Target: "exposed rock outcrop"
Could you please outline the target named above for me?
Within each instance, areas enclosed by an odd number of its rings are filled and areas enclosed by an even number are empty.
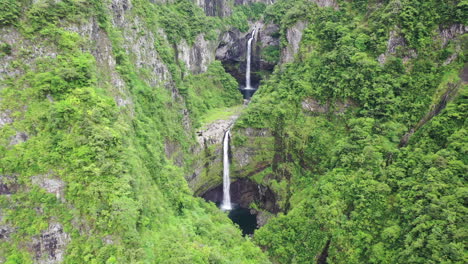
[[[17,192],[20,188],[20,186],[18,182],[17,181],[17,177],[13,175],[0,175],[0,195],[9,195]]]
[[[232,135],[242,138],[245,137],[248,142],[252,142],[252,144],[246,143],[239,146],[233,143],[233,170],[232,175],[235,177],[242,176],[240,177],[251,176],[262,171],[266,168],[271,165],[271,160],[263,154],[273,151],[272,147],[273,135],[269,129],[259,129],[247,128],[245,129],[241,129],[235,130],[236,133]]]
[[[276,0],[234,0],[235,5],[245,5],[255,3],[261,3],[268,4],[266,5],[272,4],[276,2]]]
[[[281,63],[289,63],[293,61],[295,56],[299,50],[301,40],[302,40],[303,33],[304,29],[308,26],[307,22],[303,21],[299,21],[293,26],[287,29],[286,33],[286,37],[288,44],[287,46],[283,48],[281,58]]]
[[[384,64],[387,60],[388,56],[395,55],[399,50],[404,51],[403,57],[404,61],[408,61],[409,59],[416,58],[417,54],[415,50],[413,49],[404,50],[407,46],[407,42],[403,35],[401,33],[400,34],[398,29],[396,29],[389,32],[389,39],[387,43],[387,48],[385,53],[381,54],[378,58],[378,60],[380,64]]]
[[[330,7],[336,9],[340,8],[339,7],[338,2],[335,0],[309,0],[315,3],[320,7]]]
[[[235,114],[226,119],[218,120],[208,125],[197,132],[197,140],[202,149],[208,147],[206,146],[217,144],[221,144],[223,140],[223,137],[225,133],[234,123],[237,118],[238,118],[239,114]]]
[[[6,112],[0,112],[0,128],[1,128],[7,124],[9,124],[13,122],[13,120],[10,116],[8,112],[4,111]]]
[[[196,0],[196,4],[202,8],[207,16],[216,16],[223,17],[230,16],[232,13],[232,5],[233,4],[228,1],[224,0]]]
[[[338,101],[332,104],[329,102],[322,104],[319,101],[312,98],[306,98],[302,103],[302,108],[305,112],[305,113],[309,112],[312,113],[322,113],[320,114],[328,113],[332,112],[333,114],[338,115],[345,113],[347,109],[351,108],[352,107],[356,107],[357,105],[356,103],[350,100],[342,101]]]
[[[245,208],[249,208],[252,203],[255,203],[258,207],[271,213],[276,213],[280,211],[276,203],[276,197],[273,191],[272,191],[267,187],[256,183],[251,180],[247,179],[239,179],[231,182],[231,202]],[[202,197],[207,200],[217,203],[221,203],[223,199],[223,185],[219,185],[202,194]]]
[[[458,24],[454,24],[449,27],[445,28],[439,28],[438,31],[438,35],[440,38],[442,47],[445,47],[448,43],[449,41],[454,39],[457,37],[466,33],[468,33],[468,25]]]
[[[247,55],[247,45],[248,41],[252,35],[253,29],[256,29],[256,34],[252,46],[252,58],[251,62],[252,71],[251,76],[252,86],[256,87],[262,78],[260,72],[272,72],[274,67],[278,63],[275,61],[267,60],[264,55],[263,52],[267,47],[279,49],[279,27],[274,24],[266,24],[260,21],[257,21],[251,25],[249,31],[245,33],[241,32],[237,29],[231,29],[220,36],[220,43],[216,51],[216,59],[222,61],[224,67],[228,73],[235,77],[241,86],[245,86],[246,57]]]
[[[31,177],[32,183],[37,185],[44,189],[46,192],[51,193],[55,195],[57,199],[59,199],[63,202],[65,201],[64,196],[65,187],[65,183],[61,180],[58,178],[53,178],[52,174],[46,174],[42,175],[38,175]]]
[[[70,241],[70,235],[64,231],[62,225],[59,223],[49,223],[49,228],[41,233],[41,235],[33,237],[33,240],[31,245],[31,249],[34,253],[34,257],[35,263],[40,264],[45,264],[62,263],[63,259],[64,259],[66,247]]]
[[[16,134],[10,138],[10,144],[8,145],[12,146],[16,145],[20,143],[26,142],[28,140],[29,136],[24,132],[16,132]]]
[[[104,76],[108,76],[110,83],[115,90],[115,96],[114,96],[116,103],[119,107],[123,107],[128,106],[132,112],[133,104],[132,100],[125,88],[125,82],[116,69],[117,63],[114,56],[111,42],[106,32],[98,25],[97,21],[94,18],[86,23],[76,24],[72,24],[66,27],[66,29],[76,33],[88,40],[93,45],[89,45],[89,52],[95,57],[98,68]]]
[[[204,10],[207,16],[211,16],[226,17],[231,15],[233,11],[233,5],[246,5],[254,3],[263,3],[268,5],[273,4],[276,0],[195,0],[195,3]],[[163,1],[165,0],[158,0]]]
[[[207,71],[208,67],[215,59],[215,51],[219,42],[211,40],[206,40],[203,34],[199,34],[195,40],[192,46],[188,45],[186,41],[182,40],[176,47],[178,61],[183,63],[188,70],[193,73],[196,74],[202,73]]]
[[[194,190],[195,194],[200,194],[222,182],[222,142],[226,131],[231,128],[238,117],[240,113],[236,113],[228,118],[218,120],[206,126],[197,132],[197,137],[198,145],[193,150],[193,152],[198,154],[199,158],[194,165],[194,173],[187,179],[190,187]]]

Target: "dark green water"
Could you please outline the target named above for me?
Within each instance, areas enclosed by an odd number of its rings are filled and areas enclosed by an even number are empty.
[[[250,213],[250,210],[245,208],[239,207],[235,207],[230,211],[229,216],[230,219],[239,226],[243,233],[243,235],[249,235],[254,233],[255,229],[257,229],[257,227],[256,216]]]

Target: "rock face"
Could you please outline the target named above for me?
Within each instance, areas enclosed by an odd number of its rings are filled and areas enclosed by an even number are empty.
[[[225,119],[218,120],[208,125],[199,131],[197,133],[198,146],[194,148],[193,152],[198,154],[198,159],[194,167],[194,173],[187,179],[190,187],[197,195],[200,194],[222,182],[222,162],[223,144],[222,144],[224,137],[226,131],[232,127],[239,114],[239,112]]]
[[[196,4],[202,8],[207,16],[216,16],[223,17],[230,16],[232,13],[232,5],[228,2],[230,1],[220,0],[196,0]]]
[[[287,46],[283,48],[281,58],[281,63],[289,63],[293,61],[294,60],[294,56],[298,53],[300,45],[300,42],[302,39],[304,29],[307,27],[307,23],[303,21],[300,21],[290,28],[287,29],[286,34],[286,38],[288,42]]]
[[[309,0],[313,2],[314,2],[320,7],[331,7],[338,10],[339,6],[336,0]]]
[[[255,3],[274,4],[275,0],[195,0],[195,3],[204,10],[207,16],[211,16],[226,17],[231,15],[233,11],[232,9],[234,5],[246,5],[250,4]],[[163,1],[165,0],[158,0]]]
[[[412,58],[416,58],[417,56],[416,51],[412,49],[410,49],[404,50],[407,46],[407,42],[403,35],[399,33],[399,29],[397,29],[390,31],[389,38],[389,39],[387,43],[387,49],[385,53],[380,55],[378,58],[379,63],[384,64],[389,56],[391,55],[395,55],[400,49],[405,54],[402,54],[404,58],[403,57],[404,61],[407,61]]]
[[[263,3],[269,5],[267,4],[272,4],[276,2],[276,0],[234,0],[235,5],[245,5],[255,3]]]
[[[177,54],[177,59],[184,64],[187,69],[194,74],[202,73],[207,71],[208,67],[215,59],[215,52],[218,42],[211,40],[206,40],[203,34],[197,36],[193,45],[189,46],[185,40],[183,40],[178,44],[176,48]]]
[[[197,140],[201,148],[205,148],[211,145],[220,144],[222,143],[224,134],[228,129],[232,127],[235,121],[239,115],[235,114],[226,119],[222,120],[218,120],[208,125],[204,128],[197,132]]]
[[[279,212],[279,209],[276,203],[276,197],[273,191],[266,187],[258,184],[248,179],[239,179],[231,183],[230,188],[231,192],[231,202],[239,205],[244,208],[249,208],[252,203],[254,203],[262,210],[275,214]],[[221,203],[223,199],[223,188],[222,184],[213,188],[202,194],[202,196],[205,200],[214,202],[215,203]],[[256,210],[251,210],[251,212],[257,216],[257,224],[260,226],[264,225],[268,220],[265,216],[265,213],[260,213]]]
[[[37,175],[32,177],[31,179],[33,184],[35,184],[39,186],[45,190],[46,192],[54,194],[55,196],[63,202],[65,201],[64,197],[65,183],[61,180],[58,178],[54,178],[53,179],[52,174],[47,174],[43,175]]]
[[[260,21],[252,24],[248,32],[244,33],[241,32],[237,29],[231,29],[220,36],[220,43],[216,51],[216,59],[222,61],[224,67],[228,73],[235,77],[241,86],[245,86],[245,79],[247,48],[247,44],[252,35],[253,30],[256,29],[256,34],[253,42],[252,43],[252,58],[251,63],[252,71],[251,76],[252,86],[256,87],[262,78],[259,72],[272,72],[274,67],[277,63],[277,61],[270,61],[265,58],[262,53],[268,48],[279,49],[279,26],[272,24],[266,24]]]
[[[33,237],[33,239],[31,247],[34,252],[35,256],[34,257],[35,263],[41,264],[45,264],[62,263],[65,254],[66,246],[70,241],[70,236],[63,229],[62,225],[59,223],[50,223],[49,228],[41,233],[41,235]]]
[[[20,186],[17,181],[17,179],[15,176],[11,175],[0,175],[0,195],[9,195],[15,193],[19,190]]]
[[[451,40],[455,39],[455,38],[468,32],[468,25],[458,24],[454,24],[447,28],[440,28],[438,34],[442,41],[442,46],[445,47],[448,43]]]
[[[10,144],[8,145],[12,146],[16,145],[20,143],[26,142],[28,140],[28,136],[27,133],[23,132],[17,132],[10,140]]]
[[[13,122],[13,120],[8,113],[9,112],[0,112],[0,127],[1,129],[4,125],[9,124]]]

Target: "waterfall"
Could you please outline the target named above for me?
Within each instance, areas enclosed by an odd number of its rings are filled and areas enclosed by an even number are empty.
[[[251,73],[251,55],[252,47],[251,47],[253,39],[254,39],[256,31],[256,29],[254,29],[251,37],[248,41],[247,52],[247,56],[246,75],[246,88],[244,89],[248,90],[253,89],[251,86],[250,71]]]
[[[231,210],[232,208],[231,204],[230,191],[230,174],[229,153],[229,148],[230,130],[227,130],[224,136],[223,145],[223,201],[221,207],[221,209],[226,210]]]

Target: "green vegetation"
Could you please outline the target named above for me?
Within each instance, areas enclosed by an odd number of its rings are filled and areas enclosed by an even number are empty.
[[[233,77],[225,72],[220,61],[216,61],[210,65],[206,73],[191,76],[186,79],[181,87],[179,88],[182,94],[185,95],[187,106],[191,114],[192,120],[197,128],[198,127],[203,124],[213,121],[216,109],[220,110],[220,109],[237,105],[242,104],[242,96],[238,90],[238,83]],[[219,117],[225,117],[226,113],[218,112]],[[226,111],[232,112],[237,108],[234,108]]]
[[[221,120],[225,120],[230,117],[236,114],[240,114],[240,113],[244,107],[243,105],[239,105],[237,106],[226,108],[216,108],[209,110],[206,114],[201,117],[201,122],[202,126],[208,124],[215,122],[213,121]]]
[[[238,29],[242,32],[246,32],[249,30],[249,26],[248,21],[256,21],[261,19],[266,8],[266,5],[263,3],[253,3],[248,5],[239,5],[234,7],[233,13],[230,17],[226,18],[227,24],[233,27]]]
[[[212,33],[218,19],[204,17],[201,11],[188,1],[178,1],[173,5],[157,5],[142,1],[132,1],[133,9],[126,14],[128,20],[140,16],[137,26],[148,31],[140,35],[153,34],[155,49],[168,68],[169,86],[176,85],[182,97],[162,84],[150,85],[151,75],[148,68],[135,66],[134,57],[124,49],[130,40],[124,38],[123,29],[113,25],[110,11],[103,1],[40,1],[35,4],[22,4],[23,13],[16,13],[7,8],[18,6],[15,1],[6,1],[12,5],[2,7],[2,23],[13,24],[20,37],[17,41],[34,44],[21,49],[2,43],[2,52],[14,59],[6,65],[11,72],[25,73],[2,80],[0,113],[8,113],[15,121],[0,128],[0,175],[14,175],[12,183],[23,186],[9,196],[0,195],[1,225],[11,226],[15,230],[8,239],[0,240],[0,260],[9,263],[31,263],[35,252],[30,251],[32,238],[37,237],[54,222],[60,223],[71,239],[66,248],[64,263],[233,263],[269,263],[264,254],[240,233],[228,218],[214,206],[194,197],[183,176],[191,174],[191,163],[194,158],[191,148],[195,143],[191,122],[197,127],[201,116],[211,109],[239,104],[241,100],[235,80],[225,73],[219,62],[213,63],[205,74],[193,75],[175,61],[173,43],[179,42],[182,36],[190,43],[198,33]],[[64,28],[71,23],[86,23],[94,18],[98,21],[104,37],[108,35],[110,47],[98,47],[110,50],[116,64],[114,73],[88,52],[94,49],[95,41],[107,41],[103,39],[91,40]],[[64,202],[32,183],[32,176],[43,175],[64,181]],[[10,140],[18,130],[28,135],[27,142],[11,145]],[[124,82],[124,88],[110,85],[117,74]],[[181,19],[175,24],[168,19],[176,13],[185,19],[186,26]],[[166,144],[175,144],[174,153],[166,154]],[[157,29],[162,27],[167,31],[167,42]],[[184,160],[183,167],[175,166],[175,157]],[[198,18],[197,23],[192,23],[194,17],[186,12],[192,12]],[[191,120],[183,115],[187,106]],[[41,53],[34,53],[34,47],[42,47]],[[18,21],[9,13],[22,16]],[[117,106],[119,99],[126,103]]]
[[[261,88],[237,123],[233,134],[242,134],[243,128],[269,129],[276,139],[270,142],[257,137],[234,139],[238,149],[249,148],[257,150],[268,148],[275,149],[262,158],[253,157],[249,168],[257,169],[267,164],[271,166],[251,178],[270,186],[281,197],[279,205],[285,211],[255,233],[254,241],[267,251],[271,259],[279,263],[309,263],[311,259],[319,259],[325,251],[328,263],[462,263],[467,262],[463,218],[467,211],[463,200],[466,196],[465,177],[467,165],[466,152],[467,89],[457,76],[466,62],[466,37],[460,36],[443,47],[436,34],[438,28],[465,22],[459,17],[465,5],[454,1],[388,1],[379,7],[372,1],[340,1],[340,10],[317,8],[314,4],[301,1],[280,1],[266,9],[266,19],[280,24],[283,36],[287,28],[299,21],[307,21],[309,25],[305,31],[296,61],[277,70]],[[390,30],[406,38],[406,45],[398,47],[395,54],[387,54],[386,62],[381,64],[376,60],[379,55],[386,52]],[[453,90],[457,96],[448,96],[449,102],[444,110],[432,119],[422,119],[438,106],[446,94]],[[307,99],[330,107],[324,114],[303,109],[302,102]],[[399,147],[401,138],[413,128],[418,128],[406,147]],[[455,51],[459,55],[449,64],[444,63]],[[246,169],[241,175],[249,175],[253,170]]]
[[[443,40],[438,32],[455,24],[467,24],[468,1],[376,0],[338,1],[339,9],[321,8],[309,0],[279,0],[268,6],[262,3],[234,7],[232,16],[224,18],[208,17],[190,0],[176,0],[167,5],[143,0],[113,1],[52,0],[30,1],[0,0],[0,27],[5,34],[14,38],[14,45],[0,35],[0,58],[8,74],[2,74],[0,94],[0,189],[9,195],[0,195],[0,226],[13,231],[0,241],[0,263],[34,263],[33,241],[53,224],[59,223],[71,239],[65,250],[64,263],[268,263],[308,263],[326,259],[327,263],[466,263],[466,199],[468,90],[459,73],[467,62],[467,35],[455,36]],[[308,22],[294,63],[281,65],[262,86],[248,106],[244,108],[235,79],[226,73],[220,62],[212,62],[204,73],[192,74],[177,57],[177,45],[184,41],[191,45],[201,33],[208,40],[217,39],[222,30],[233,26],[244,32],[249,30],[249,22],[261,19],[279,24],[282,46],[286,45],[285,31],[299,21]],[[249,164],[242,166],[233,159],[232,176],[249,178],[275,191],[277,206],[283,211],[256,232],[253,238],[245,237],[218,208],[194,196],[184,177],[193,174],[194,164],[210,164],[216,157],[216,146],[208,146],[201,157],[193,153],[196,148],[195,131],[208,123],[242,112],[233,132],[232,151],[247,156]],[[219,162],[202,171],[193,189],[199,190],[221,182]],[[33,181],[49,177],[63,184],[61,192],[50,193]],[[279,61],[280,49],[267,47],[260,55],[267,61]],[[389,35],[400,41],[398,46],[388,47]],[[251,203],[252,208],[261,210],[261,204]]]

